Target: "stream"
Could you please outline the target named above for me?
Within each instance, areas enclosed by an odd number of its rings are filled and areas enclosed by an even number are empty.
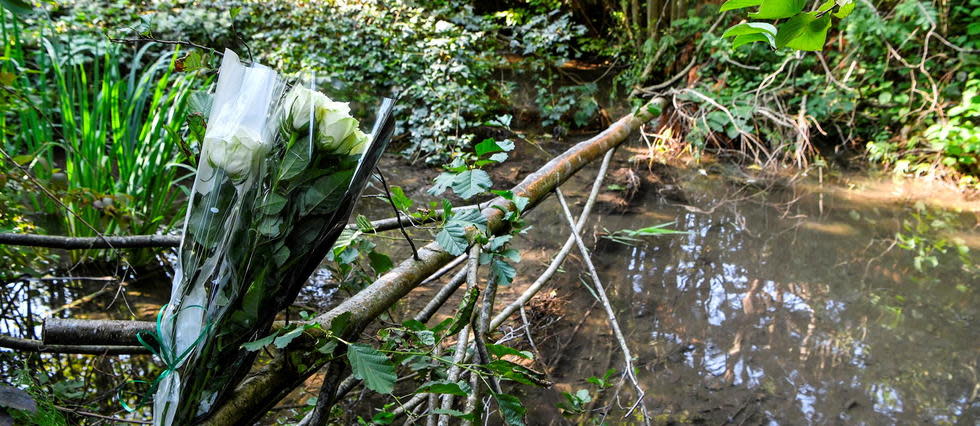
[[[636,360],[637,376],[646,393],[644,402],[658,423],[754,424],[976,424],[980,418],[980,332],[977,325],[980,239],[978,205],[940,187],[861,176],[764,180],[722,170],[720,166],[652,172],[639,168],[640,188],[631,198],[622,193],[629,190],[605,191],[584,236]],[[611,425],[635,420],[622,418],[636,399],[628,385],[619,387],[619,374],[611,375],[606,389],[585,380],[613,368],[622,371],[623,360],[601,306],[596,303],[581,257],[575,254],[526,312],[535,325],[529,330],[541,355],[531,366],[547,372],[555,383],[551,389],[519,388],[529,412],[529,424],[582,424],[604,418]],[[109,268],[85,272],[89,279],[64,281],[41,277],[5,284],[0,317],[0,334],[38,338],[40,320],[62,306],[54,315],[66,317],[150,319],[167,295],[168,280],[164,271],[135,276]],[[141,355],[121,357],[125,362],[87,356],[46,356],[28,361],[0,349],[0,382],[12,381],[19,371],[60,370],[59,392],[94,400],[103,396],[94,391],[122,385],[127,377],[149,377],[160,372]],[[517,243],[525,251],[518,281],[500,293],[503,299],[514,299],[544,268],[569,233],[555,198],[550,197],[526,218],[533,227]],[[587,168],[565,186],[576,215],[595,173]],[[681,234],[642,237],[626,242],[614,231],[668,223]],[[505,327],[503,338],[523,350],[532,350],[518,319]],[[583,388],[593,401],[563,413],[557,405]],[[422,288],[412,294],[423,303],[435,288]],[[121,298],[112,276],[127,276]],[[304,293],[308,298],[335,292],[315,289]],[[99,291],[109,281],[114,285],[90,298],[78,300]],[[606,188],[619,188],[613,177]]]
[[[639,194],[630,209],[636,214],[603,214],[592,223],[593,234],[673,222],[671,228],[687,234],[654,236],[623,244],[600,237],[593,256],[636,359],[639,380],[647,392],[645,403],[662,421],[749,424],[977,424],[980,414],[977,370],[980,359],[980,331],[977,327],[980,237],[976,203],[963,202],[934,186],[910,187],[881,178],[849,177],[820,185],[815,175],[790,184],[764,184],[749,178],[735,182],[705,170],[674,171],[673,181]],[[560,393],[588,389],[594,398],[598,387],[583,380],[624,364],[601,309],[595,306],[587,323],[565,348],[560,363],[550,366]],[[566,239],[568,227],[547,218],[562,217],[558,205],[552,199],[529,218],[541,243]],[[573,267],[553,285],[577,291],[565,292],[571,318],[592,303],[581,266]],[[614,410],[607,419],[616,424],[632,400],[606,401]],[[538,405],[536,422],[553,424],[558,412]],[[596,354],[604,348],[612,354],[604,358]],[[552,403],[564,399],[552,394]]]

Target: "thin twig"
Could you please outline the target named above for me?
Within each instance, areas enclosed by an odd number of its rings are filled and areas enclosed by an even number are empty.
[[[570,235],[566,242],[545,271],[512,303],[503,309],[494,318],[490,325],[490,329],[496,329],[518,309],[530,301],[558,270],[576,242],[575,237]],[[575,227],[577,232],[582,232],[600,191],[606,174],[615,152],[615,148],[610,150],[605,154],[589,196]]]
[[[29,171],[19,164],[2,148],[0,148],[0,154],[17,168],[29,180],[49,198],[77,219],[96,234],[98,238],[102,239],[107,244],[108,248],[114,248],[109,242],[105,240],[105,236],[98,230],[61,201],[57,196],[52,193],[32,175]]]
[[[455,382],[459,380],[461,369],[459,365],[464,359],[467,353],[469,334],[472,326],[466,325],[459,334],[453,360],[453,364],[450,368],[448,374],[448,381]],[[477,287],[478,270],[481,247],[478,243],[471,246],[469,253],[469,260],[467,268],[467,292]],[[454,396],[450,394],[447,394],[442,397],[440,408],[444,410],[452,409]],[[450,419],[448,415],[440,414],[438,421],[438,426],[448,426]],[[477,331],[473,329],[473,334],[476,335]]]
[[[376,171],[379,177],[390,205],[395,212],[398,222],[400,231],[408,242],[411,248],[413,255],[413,259],[418,262],[420,259],[416,246],[407,232],[401,222],[401,212],[395,205],[384,176],[379,166],[375,168]]]
[[[527,317],[526,312],[523,306],[519,309],[523,323],[523,327],[530,346],[534,352],[537,359],[543,361],[541,353],[537,347],[534,341],[531,331],[530,323]]]
[[[142,35],[137,36],[139,37],[131,38],[115,38],[109,37],[109,41],[114,43],[125,44],[150,43],[155,43],[167,45],[173,45],[189,47],[205,50],[210,52],[218,56],[223,56],[223,53],[213,48],[188,41],[176,40],[164,40]]]
[[[625,361],[625,373],[637,391],[637,401],[624,417],[628,417],[638,404],[641,409],[645,423],[649,425],[649,418],[645,404],[643,400],[645,393],[639,384],[633,369],[632,355],[617,320],[613,309],[590,256],[589,252],[576,228],[574,219],[562,193],[560,188],[556,188],[555,192],[580,252],[592,278],[595,289],[606,312],[615,336],[623,353]]]
[[[54,405],[55,408],[60,411],[68,412],[82,416],[96,418],[115,422],[139,424],[153,424],[150,421],[127,419],[103,415],[86,411],[77,410],[65,407]]]

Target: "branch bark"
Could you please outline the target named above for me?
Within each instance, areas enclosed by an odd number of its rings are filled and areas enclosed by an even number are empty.
[[[26,352],[51,353],[77,354],[100,355],[122,355],[149,354],[148,350],[142,346],[95,345],[48,345],[39,340],[18,338],[2,335],[0,335],[0,347],[10,349]]]
[[[42,331],[42,340],[44,344],[51,345],[67,344],[78,345],[104,345],[127,346],[141,346],[140,341],[135,337],[141,332],[148,334],[154,331],[155,323],[151,321],[95,320],[48,318],[44,321]]]
[[[51,235],[7,233],[0,233],[0,245],[8,245],[38,247],[71,250],[141,248],[157,248],[178,247],[180,243],[180,235],[146,235],[91,237],[74,237]],[[372,221],[371,224],[376,232],[383,232],[398,229],[402,226],[412,226],[420,224],[436,222],[441,214],[441,210],[431,217],[421,221],[401,216]],[[477,208],[475,206],[461,206],[452,210]],[[352,224],[347,227],[356,230],[356,225]]]

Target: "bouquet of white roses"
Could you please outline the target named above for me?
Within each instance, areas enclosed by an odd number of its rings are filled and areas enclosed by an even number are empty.
[[[288,90],[277,73],[260,65],[244,67],[232,51],[225,52],[184,230],[171,299],[159,318],[159,355],[167,365],[154,398],[155,424],[189,424],[203,417],[246,375],[256,353],[241,350],[241,345],[267,334],[275,315],[290,304],[341,233],[364,186],[388,142],[393,128],[390,99],[383,103],[370,136],[361,130],[347,103],[336,102],[312,88],[312,83],[295,83]]]

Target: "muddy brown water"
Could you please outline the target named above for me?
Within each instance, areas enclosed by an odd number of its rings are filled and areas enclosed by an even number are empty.
[[[636,360],[637,376],[646,393],[645,403],[657,422],[723,424],[977,424],[980,413],[978,301],[980,234],[977,203],[936,187],[862,176],[763,180],[714,168],[640,171],[640,191],[627,203],[621,191],[606,190],[586,234],[601,279],[607,289]],[[622,360],[601,307],[595,304],[581,259],[575,254],[526,313],[535,325],[530,330],[541,356],[531,366],[547,372],[555,384],[551,389],[515,388],[528,406],[530,424],[631,423],[636,417],[622,418],[636,398],[628,386],[619,387],[619,374],[611,378],[612,386],[603,390],[585,380],[613,368],[622,370]],[[51,311],[102,288],[103,282],[36,280],[5,284],[0,332],[17,336],[36,336],[40,320]],[[126,380],[159,372],[143,356],[125,357],[123,363],[95,357],[63,356],[28,361],[7,351],[0,352],[0,381],[10,381],[16,369],[60,368],[60,381],[73,382],[93,400],[97,383],[103,391]],[[516,244],[525,251],[518,281],[500,293],[503,300],[512,299],[535,278],[568,235],[558,206],[552,196],[526,218],[533,227]],[[131,279],[123,301],[110,291],[54,314],[65,316],[149,318],[166,295],[166,279]],[[625,244],[606,238],[615,231],[667,223],[686,234],[643,237]],[[565,187],[574,211],[579,209],[595,171],[586,169]],[[563,392],[573,393],[585,388],[594,400],[578,414],[559,409]],[[510,323],[496,336],[524,349],[533,350],[519,321]],[[339,296],[333,289],[315,286],[305,294],[308,301]],[[424,303],[435,288],[420,288],[411,296]],[[399,312],[410,310],[414,302],[408,301]]]
[[[977,424],[979,412],[977,369],[980,351],[978,324],[978,205],[932,186],[918,186],[862,177],[837,178],[822,185],[815,177],[777,185],[744,178],[737,183],[705,170],[676,171],[670,181],[647,189],[629,208],[634,214],[602,214],[592,224],[593,235],[675,221],[672,228],[688,234],[650,237],[624,245],[600,237],[595,244],[594,259],[637,359],[639,379],[647,392],[646,403],[664,421],[746,424],[947,424]],[[579,329],[558,365],[551,365],[564,393],[587,388],[594,396],[597,387],[581,380],[623,364],[618,349],[605,345],[614,355],[597,358],[595,340],[612,341],[602,310],[593,309],[590,329]],[[564,240],[568,227],[555,220],[561,213],[553,201],[541,206],[531,217],[534,238]],[[591,301],[581,266],[574,266],[553,284],[584,302],[570,303],[580,309]],[[614,407],[606,420],[616,423],[632,400],[624,398],[592,405]],[[537,420],[550,423],[556,411],[538,407]],[[898,238],[917,242],[915,249],[900,248]],[[566,315],[576,322],[580,311],[572,308]]]

